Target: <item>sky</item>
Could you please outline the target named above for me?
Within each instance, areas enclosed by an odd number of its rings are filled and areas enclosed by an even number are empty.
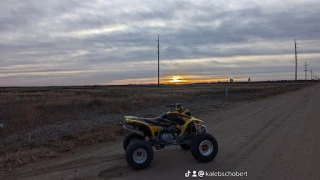
[[[0,4],[0,86],[49,86],[126,84],[157,83],[158,55],[157,39],[159,34],[160,70],[161,83],[178,82],[202,82],[225,81],[231,78],[235,81],[245,81],[250,77],[252,81],[269,80],[294,80],[295,58],[294,38],[297,42],[298,62],[298,79],[305,79],[304,66],[307,61],[308,72],[307,77],[312,78],[309,70],[313,70],[314,74],[320,77],[320,1],[314,0],[270,0],[266,1],[246,0],[164,0],[160,1],[144,0],[93,0],[89,1],[67,0],[2,0]]]

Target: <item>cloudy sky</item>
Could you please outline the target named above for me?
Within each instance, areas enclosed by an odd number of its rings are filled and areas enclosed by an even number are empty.
[[[253,80],[263,80],[294,79],[294,38],[298,41],[298,79],[304,79],[303,65],[306,60],[309,65],[308,69],[312,68],[316,75],[320,76],[320,2],[316,0],[269,0],[265,1],[249,0],[164,0],[160,1],[144,0],[94,0],[90,1],[68,0],[1,0],[0,7],[0,86],[86,85],[142,83],[157,83],[157,39],[160,34],[160,73],[162,82],[166,82],[174,75],[190,82],[203,81],[215,81],[233,78],[237,80],[245,80],[249,77]]]

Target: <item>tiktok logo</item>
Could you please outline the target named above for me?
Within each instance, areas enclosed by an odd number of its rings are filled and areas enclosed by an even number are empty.
[[[185,177],[189,177],[191,172],[189,170],[185,173]]]

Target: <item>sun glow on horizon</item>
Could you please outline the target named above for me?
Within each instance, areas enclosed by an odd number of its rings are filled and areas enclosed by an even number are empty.
[[[204,76],[202,75],[170,75],[168,76],[160,77],[160,84],[164,84],[179,85],[184,84],[203,83],[224,82],[228,82],[231,78],[219,76],[221,77]],[[148,77],[146,78],[142,78],[124,79],[113,81],[104,84],[109,85],[118,85],[139,84],[157,84],[158,80],[157,77],[153,77],[149,78]],[[236,81],[245,81],[248,79],[244,78],[239,78],[234,77],[233,79]]]
[[[184,79],[180,76],[176,75],[178,76],[172,76],[169,81],[171,83],[176,83],[174,84],[183,83],[189,82],[188,81]]]

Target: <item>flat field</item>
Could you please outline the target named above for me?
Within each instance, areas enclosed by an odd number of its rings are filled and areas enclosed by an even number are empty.
[[[191,109],[194,116],[198,116],[205,112],[213,113],[240,106],[244,103],[254,101],[276,95],[313,85],[317,82],[263,82],[258,83],[208,84],[176,85],[163,85],[159,88],[151,85],[147,86],[89,86],[67,87],[32,87],[18,88],[14,87],[0,88],[0,123],[4,124],[0,131],[0,168],[3,170],[10,170],[14,167],[21,166],[35,161],[40,158],[53,158],[58,156],[62,152],[74,152],[81,147],[91,145],[96,143],[115,140],[122,132],[118,122],[123,120],[123,115],[132,115],[150,117],[159,115],[167,110],[164,105],[178,102],[183,103],[185,107]],[[226,98],[226,88],[227,87],[228,95]]]

